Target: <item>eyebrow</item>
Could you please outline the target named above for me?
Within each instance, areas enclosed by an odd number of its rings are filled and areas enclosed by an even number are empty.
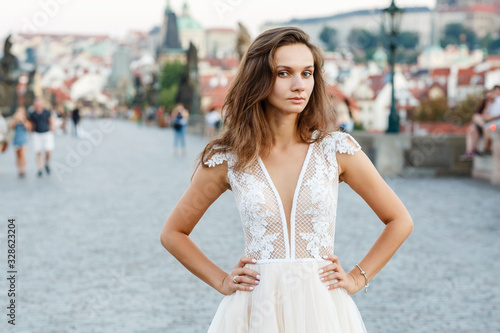
[[[281,65],[277,65],[277,68],[283,68],[289,70],[293,69],[292,67]],[[314,65],[309,65],[307,66],[306,66],[302,69],[307,69],[314,68]]]

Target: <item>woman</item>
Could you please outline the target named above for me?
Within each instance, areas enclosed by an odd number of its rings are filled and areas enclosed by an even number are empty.
[[[20,178],[24,178],[26,170],[26,149],[28,138],[27,132],[31,129],[31,123],[27,118],[26,111],[24,107],[18,107],[12,118],[10,125],[14,132],[13,144],[16,149],[16,162]]]
[[[495,94],[494,90],[489,90],[484,93],[484,97],[472,117],[471,122],[468,127],[466,137],[466,151],[463,155],[459,156],[462,161],[472,160],[475,155],[481,155],[478,149],[479,143],[481,138],[485,133],[484,126],[487,121],[488,114],[488,110],[493,103],[495,99]],[[485,140],[485,148],[487,145],[487,140]]]
[[[174,129],[174,153],[177,154],[178,147],[182,150],[182,154],[185,155],[186,153],[185,135],[186,129],[188,122],[189,117],[189,113],[181,103],[178,103],[171,113],[172,122]]]
[[[413,222],[405,207],[384,181],[357,143],[349,134],[331,130],[330,126],[335,120],[325,96],[325,84],[322,74],[323,61],[320,51],[309,43],[308,37],[300,28],[274,28],[263,33],[253,42],[243,60],[226,98],[224,119],[226,130],[207,145],[200,158],[202,167],[197,168],[190,185],[166,221],[161,233],[161,242],[186,268],[226,297],[222,300],[208,332],[257,332],[261,333],[338,332],[366,332],[361,316],[350,296],[364,287],[389,260],[413,229]],[[206,257],[188,236],[208,207],[228,188],[234,192],[242,220],[246,241],[245,254],[230,273],[224,271]],[[345,181],[368,203],[386,226],[380,236],[365,257],[347,273],[333,252],[338,181]]]

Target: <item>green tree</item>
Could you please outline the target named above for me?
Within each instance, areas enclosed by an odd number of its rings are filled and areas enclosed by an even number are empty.
[[[406,31],[402,32],[401,32],[398,38],[398,45],[399,45],[406,49],[414,49],[418,46],[419,42],[419,34],[415,32]]]
[[[449,110],[446,97],[443,97],[435,99],[427,99],[423,100],[417,110],[414,120],[423,121],[430,121],[439,122],[445,120],[445,116]]]
[[[500,38],[496,39],[495,40],[489,32],[485,37],[482,38],[480,43],[482,48],[487,50],[489,54],[496,54],[500,53]],[[497,35],[500,36],[500,30]]]
[[[376,50],[377,46],[379,42],[379,35],[365,29],[355,28],[350,31],[348,37],[348,41],[352,54],[353,52],[355,62],[364,62],[370,60]]]
[[[471,49],[475,49],[478,39],[474,31],[466,27],[459,23],[452,23],[446,25],[444,31],[444,35],[441,41],[441,46],[445,47],[448,45],[458,45],[462,44],[464,38],[466,45]]]
[[[336,49],[337,45],[337,30],[333,28],[325,26],[321,32],[319,36],[320,40],[326,44],[328,52],[329,51],[333,51]]]
[[[185,71],[185,65],[177,60],[172,62],[167,62],[163,67],[160,79],[160,90],[158,98],[161,105],[164,106],[165,110],[168,110],[174,107],[176,103],[176,98],[181,78],[181,77]]]
[[[159,94],[158,98],[160,105],[164,106],[165,110],[168,110],[174,107],[176,103],[176,98],[178,91],[178,84],[174,84],[169,87],[170,88],[165,88],[160,91]]]
[[[376,48],[378,44],[378,36],[375,34],[365,29],[355,28],[350,31],[348,37],[348,41],[351,48],[360,49],[365,49]]]
[[[472,94],[467,96],[467,98],[459,103],[453,111],[446,114],[445,119],[446,121],[451,122],[457,123],[461,125],[470,123],[473,115],[479,106],[483,99],[483,94]]]

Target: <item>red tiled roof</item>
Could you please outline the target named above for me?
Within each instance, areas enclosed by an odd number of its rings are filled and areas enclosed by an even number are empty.
[[[470,6],[469,6],[467,10],[469,12],[486,12],[495,13],[496,11],[495,6],[491,4],[475,4]]]
[[[239,60],[236,58],[225,58],[219,59],[221,58],[215,58],[207,57],[202,59],[202,61],[206,61],[207,62],[213,67],[220,67],[224,70],[228,70],[236,68],[239,66]]]
[[[476,73],[473,68],[470,68],[466,69],[460,69],[458,72],[458,86],[479,85],[484,85],[485,77],[485,72]]]
[[[381,90],[382,90],[386,83],[385,81],[384,83],[384,75],[374,75],[368,77],[368,83],[369,87],[373,90],[374,94],[374,97],[376,97]]]
[[[489,61],[500,61],[500,55],[488,55],[486,59],[487,63]]]
[[[69,95],[69,92],[65,88],[64,90],[60,88],[55,89],[51,88],[50,90],[49,88],[50,93],[55,95],[55,100],[57,104],[61,103],[65,101],[71,101],[71,99]]]
[[[210,80],[215,76],[203,76],[200,78],[201,88],[201,94],[204,98],[208,97],[210,101],[209,109],[213,107],[220,110],[221,109],[233,78],[234,77],[226,75],[227,83],[225,86],[215,85],[217,86],[210,86]]]
[[[449,76],[451,71],[450,68],[435,68],[437,69],[432,69],[431,73],[431,77],[440,76]]]
[[[327,84],[326,89],[327,94],[331,97],[336,97],[337,100],[340,101],[348,100],[350,107],[354,110],[358,110],[360,109],[355,99],[347,96],[336,86],[334,85],[328,85]]]

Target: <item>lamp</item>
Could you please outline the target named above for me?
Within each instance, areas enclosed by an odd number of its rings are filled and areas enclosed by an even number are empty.
[[[400,30],[401,19],[404,11],[400,8],[396,6],[394,0],[392,0],[390,6],[382,10],[382,24],[384,32],[389,38],[390,57],[391,75],[391,106],[388,123],[387,133],[399,133],[399,124],[400,120],[396,108],[394,80],[397,44],[397,40]]]

